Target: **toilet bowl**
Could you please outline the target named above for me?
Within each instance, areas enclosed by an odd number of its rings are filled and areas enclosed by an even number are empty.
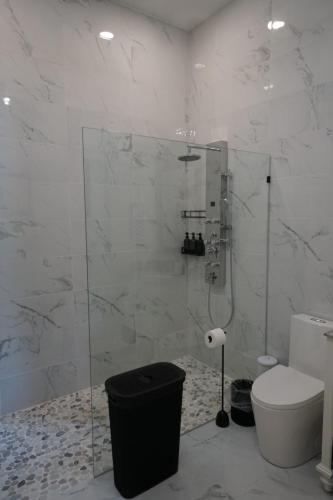
[[[289,367],[278,365],[262,375],[254,382],[251,396],[260,450],[265,459],[275,465],[282,467],[293,467],[306,462],[319,453],[321,445],[323,406],[324,383],[320,380],[311,377]]]
[[[277,365],[257,378],[252,387],[251,397],[260,451],[266,460],[275,465],[282,467],[294,467],[304,463],[319,453],[321,445],[323,411],[325,351],[324,333],[333,328],[333,322],[303,314],[292,316],[290,326],[290,343],[289,366]]]

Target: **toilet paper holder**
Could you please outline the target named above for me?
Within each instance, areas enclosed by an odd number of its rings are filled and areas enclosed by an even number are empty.
[[[226,339],[227,333],[221,328],[216,328],[205,333],[205,345],[209,348],[221,347],[221,408],[218,412],[216,416],[215,422],[218,427],[229,427],[229,418],[228,414],[225,410],[224,397],[224,350]]]
[[[227,412],[225,411],[224,390],[224,344],[222,344],[221,349],[221,358],[222,363],[221,364],[221,410],[217,413],[215,422],[218,427],[222,427],[223,428],[228,427],[230,423],[229,420],[229,416]]]

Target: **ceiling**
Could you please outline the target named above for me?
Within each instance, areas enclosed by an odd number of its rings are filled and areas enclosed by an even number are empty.
[[[193,29],[209,17],[217,12],[231,0],[111,0],[116,4],[124,6],[128,8],[159,20],[163,22],[188,31]]]

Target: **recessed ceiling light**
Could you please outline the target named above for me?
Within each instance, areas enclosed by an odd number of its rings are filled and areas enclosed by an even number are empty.
[[[194,66],[194,68],[199,70],[201,69],[205,69],[206,67],[206,65],[202,63],[195,63]]]
[[[111,32],[107,31],[103,31],[99,33],[99,37],[102,39],[109,41],[113,39],[114,38],[114,34]]]
[[[10,106],[11,102],[11,98],[9,97],[3,97],[3,101],[6,106]]]
[[[273,30],[277,30],[283,28],[285,25],[285,21],[275,20],[276,21],[270,20],[267,26],[270,31]]]
[[[274,84],[270,83],[272,84],[268,84],[264,86],[264,90],[268,91],[269,90],[270,90],[274,88]]]

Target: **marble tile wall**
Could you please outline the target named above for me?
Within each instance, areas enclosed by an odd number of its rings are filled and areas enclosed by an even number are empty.
[[[0,296],[0,412],[5,413],[89,386],[89,368],[87,318],[82,155],[82,127],[106,128],[110,130],[134,132],[163,137],[176,137],[176,130],[185,126],[185,102],[186,74],[184,62],[187,48],[187,35],[183,32],[117,6],[106,0],[0,0]],[[113,190],[110,205],[99,204],[100,193],[108,187],[97,186],[93,209],[102,218],[111,211],[118,217],[126,217],[128,189],[124,181],[124,189]],[[97,262],[91,257],[96,275],[102,280],[109,263],[105,260]],[[126,251],[128,235],[124,224],[119,241],[113,243],[116,250]],[[117,280],[127,271],[124,267],[121,254],[115,253]],[[111,29],[115,36],[111,43],[98,39],[98,32]],[[101,235],[96,240],[96,251],[102,252],[108,244]],[[104,230],[93,221],[89,229],[96,234]],[[137,187],[138,195],[144,198],[147,186]],[[1,99],[6,96],[11,97],[11,105],[6,107]],[[123,335],[131,340],[130,324]],[[96,172],[104,183],[103,170]]]
[[[0,411],[6,413],[89,385],[82,157],[82,126],[175,139],[179,130],[195,130],[198,143],[227,140],[231,148],[272,153],[272,184],[269,325],[269,350],[285,362],[288,355],[288,326],[291,313],[304,311],[332,317],[333,288],[332,273],[333,212],[331,202],[333,135],[333,72],[330,60],[333,32],[333,3],[329,0],[235,0],[189,35],[103,0],[0,0],[0,316]],[[126,308],[117,284],[133,268],[137,279],[145,269],[144,308],[134,309],[142,353],[148,360],[167,349],[176,358],[174,338],[165,319],[165,334],[159,344],[140,326],[164,309],[155,304],[155,315],[148,306],[158,287],[156,276],[165,265],[173,283],[183,271],[175,259],[175,268],[165,262],[157,259],[156,235],[164,234],[152,219],[153,193],[149,169],[136,168],[135,177],[124,167],[118,172],[106,170],[102,163],[96,171],[95,195],[89,208],[110,226],[121,227],[119,240],[110,242],[102,236],[106,228],[94,221],[89,224],[95,247],[90,256],[97,288],[110,285],[103,280],[113,261],[115,286],[108,291],[110,302],[116,300]],[[236,342],[233,367],[246,366],[246,374],[254,371],[252,356],[245,360],[243,354],[259,348],[251,332],[254,343],[248,345],[247,326],[244,335]],[[187,337],[180,333],[176,340],[185,350],[201,341],[202,332],[191,310],[187,313],[197,326],[189,329]],[[260,255],[261,233],[257,226],[246,242],[247,254]],[[172,185],[161,194],[160,216],[165,202],[176,210],[180,207],[174,198]],[[136,211],[135,232],[115,220],[130,210]],[[118,347],[132,343],[132,318],[129,314]],[[286,26],[277,32],[267,30],[267,23],[273,17],[285,20]],[[190,288],[195,308],[207,300],[198,286]],[[112,42],[101,41],[97,35],[103,29],[111,29],[116,36]],[[259,286],[260,271],[247,282],[252,290]],[[149,163],[144,146],[139,157],[130,161]],[[95,296],[96,311],[103,311],[106,302]],[[253,272],[259,264],[250,264],[245,257],[242,267]],[[112,195],[110,204],[100,203],[108,189]],[[127,362],[134,363],[139,353],[134,348]],[[200,182],[194,179],[193,188],[200,198]],[[133,233],[136,241],[137,260],[133,261]],[[11,96],[11,106],[4,106],[3,96]],[[116,188],[109,186],[105,175],[111,175]],[[160,145],[151,148],[156,160]],[[103,354],[100,376],[105,370]],[[246,219],[239,217],[239,230]],[[116,314],[112,306],[105,314]],[[172,314],[179,319],[176,306]],[[106,254],[103,261],[95,256]],[[258,239],[252,237],[258,228]],[[192,272],[190,263],[185,273]]]
[[[330,190],[333,178],[332,160],[333,146],[333,68],[330,55],[333,39],[333,3],[329,0],[251,0],[234,0],[218,14],[193,31],[191,37],[191,79],[189,93],[190,128],[196,129],[198,142],[226,139],[232,147],[272,154],[272,186],[269,303],[269,350],[283,362],[288,360],[289,334],[288,330],[291,313],[305,312],[329,317],[333,316],[332,243],[333,228],[332,221],[333,211]],[[268,31],[267,24],[270,19],[286,21],[285,27],[276,31]]]

